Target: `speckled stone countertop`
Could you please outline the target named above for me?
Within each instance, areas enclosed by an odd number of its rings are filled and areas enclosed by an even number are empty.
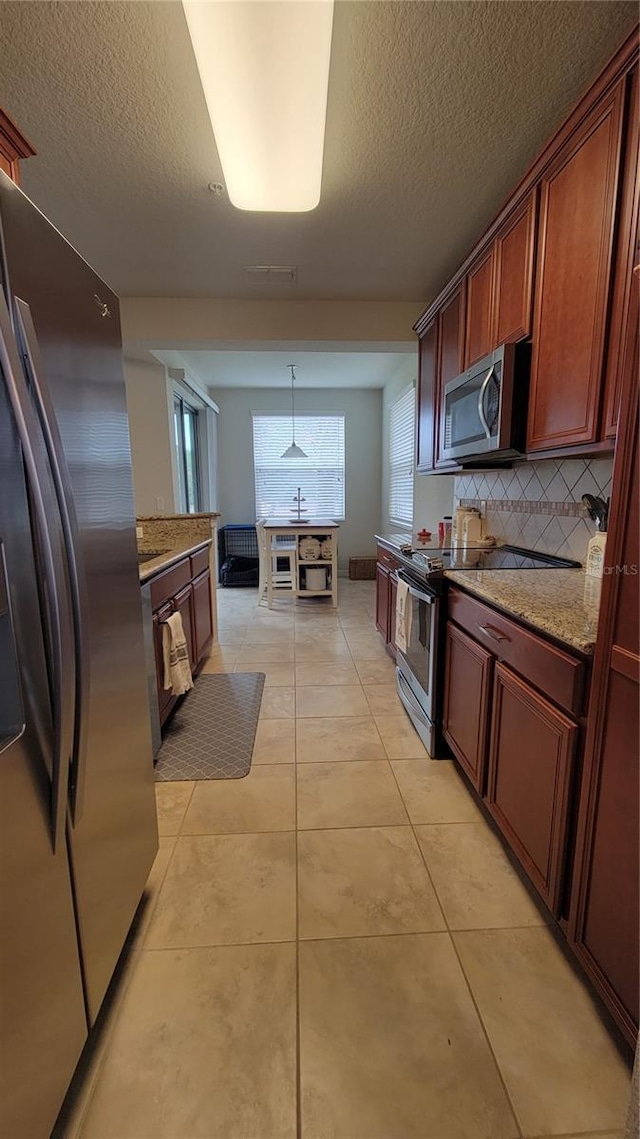
[[[211,546],[211,539],[197,540],[192,539],[174,543],[171,548],[161,553],[156,557],[139,565],[139,575],[141,583],[145,582],[149,579],[189,554],[207,546]]]
[[[531,569],[526,570],[446,570],[445,575],[448,580],[539,630],[585,654],[592,654],[595,646],[598,618],[600,583],[598,579],[587,578],[583,569]]]

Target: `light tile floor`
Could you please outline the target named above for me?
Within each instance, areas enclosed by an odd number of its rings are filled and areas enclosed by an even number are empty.
[[[205,666],[207,671],[263,671],[267,676],[251,774],[240,782],[161,783],[157,787],[161,841],[144,905],[135,924],[98,1040],[63,1126],[64,1139],[440,1139],[513,1139],[542,1136],[620,1138],[629,1094],[629,1072],[578,973],[568,961],[452,763],[430,761],[395,695],[393,667],[374,630],[374,583],[341,582],[338,612],[320,602],[258,609],[255,591],[219,591],[220,643]]]

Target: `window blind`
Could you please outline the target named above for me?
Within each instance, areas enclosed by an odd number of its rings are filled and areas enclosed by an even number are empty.
[[[304,459],[284,459],[280,457],[293,441],[291,416],[253,415],[253,430],[256,518],[290,518],[294,498],[300,486],[307,518],[324,518],[340,521],[345,515],[345,416],[295,416],[295,440],[308,457]]]
[[[413,524],[413,488],[415,413],[415,391],[412,385],[402,393],[390,408],[389,443],[389,492],[388,513],[390,521],[408,525]]]

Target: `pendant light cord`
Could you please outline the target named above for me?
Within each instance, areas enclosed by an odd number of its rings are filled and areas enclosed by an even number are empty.
[[[291,403],[292,413],[292,443],[295,447],[295,421],[294,398],[294,389],[295,367],[294,365],[289,365],[291,372]]]

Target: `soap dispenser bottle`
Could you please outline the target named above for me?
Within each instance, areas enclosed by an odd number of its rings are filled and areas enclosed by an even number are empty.
[[[587,547],[586,568],[587,576],[599,578],[603,577],[604,561],[607,535],[606,530],[608,514],[608,503],[599,498],[586,494],[582,496],[582,500],[590,516],[596,525],[596,533],[590,540]]]
[[[591,538],[588,544],[586,562],[586,575],[593,577],[599,578],[603,577],[604,559],[607,536],[606,532],[597,531],[595,535]]]

